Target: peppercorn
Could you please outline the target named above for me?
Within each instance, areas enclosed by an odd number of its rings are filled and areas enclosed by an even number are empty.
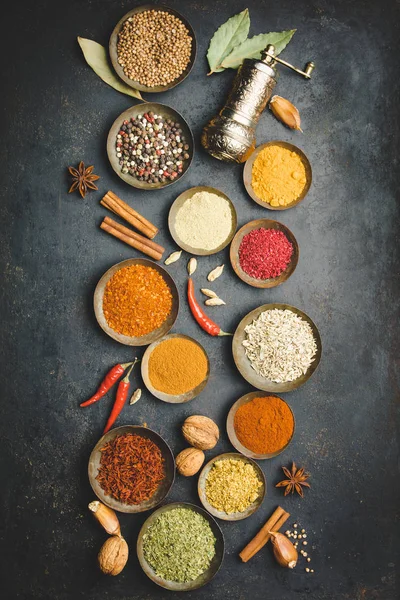
[[[182,154],[182,148],[186,146],[189,148],[181,129],[176,127],[178,124],[169,119],[163,120],[161,116],[149,112],[127,121],[127,126],[123,123],[116,139],[116,154],[120,161],[121,171],[135,177],[140,181],[144,181],[151,184],[158,183],[165,183],[174,179],[183,172],[182,160],[176,160],[178,154],[184,160],[191,158],[188,152]],[[157,128],[157,134],[153,134],[153,123]],[[182,133],[178,136],[178,130]]]

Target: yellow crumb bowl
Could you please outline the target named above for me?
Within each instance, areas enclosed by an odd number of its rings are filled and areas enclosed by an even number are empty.
[[[252,199],[260,205],[272,210],[284,210],[294,206],[304,199],[310,187],[312,179],[311,165],[303,152],[295,146],[286,142],[278,141],[271,141],[256,148],[245,164],[243,176],[246,189]]]

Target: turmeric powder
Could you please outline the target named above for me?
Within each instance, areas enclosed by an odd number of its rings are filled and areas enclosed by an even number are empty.
[[[240,406],[236,412],[234,419],[234,427],[237,437],[241,444],[251,451],[257,454],[268,454],[277,452],[283,449],[288,443],[293,435],[294,427],[294,420],[293,415],[288,405],[280,397],[270,396],[268,397],[257,397],[247,403]]]
[[[300,155],[296,152],[279,145],[271,145],[265,147],[258,155],[254,162],[252,169],[252,180],[251,185],[256,195],[264,202],[269,204],[273,207],[286,206],[297,200],[303,191],[307,181],[306,170]]]
[[[189,392],[203,382],[207,375],[208,369],[208,361],[205,353],[201,347],[194,341],[187,339],[176,337],[172,337],[160,342],[154,349],[149,357],[148,366],[148,375],[151,383],[157,390],[170,395],[180,395]]]

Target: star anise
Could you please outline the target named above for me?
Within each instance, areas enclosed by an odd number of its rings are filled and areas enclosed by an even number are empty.
[[[310,474],[306,473],[304,468],[297,468],[293,461],[291,471],[287,467],[282,467],[282,469],[287,478],[275,485],[278,487],[285,487],[284,497],[291,492],[293,494],[295,490],[301,497],[304,497],[302,486],[310,488],[310,484],[305,481],[310,477]]]
[[[68,169],[73,178],[73,182],[68,192],[71,193],[78,189],[79,193],[83,199],[89,189],[94,190],[98,190],[97,186],[93,182],[101,178],[93,173],[94,165],[85,168],[85,164],[81,161],[77,169],[71,166]]]

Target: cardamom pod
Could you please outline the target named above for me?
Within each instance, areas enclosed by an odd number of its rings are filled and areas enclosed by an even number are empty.
[[[177,261],[178,261],[181,256],[182,252],[182,250],[180,251],[176,251],[169,255],[165,261],[165,263],[163,264],[167,265],[171,264]]]
[[[133,394],[130,400],[129,404],[132,405],[136,403],[141,397],[142,393],[142,391],[139,387]]]
[[[211,298],[205,301],[205,304],[208,306],[219,306],[227,304],[220,298],[218,297],[214,297],[216,298]]]
[[[193,275],[197,268],[197,259],[192,257],[189,261],[187,267],[189,276]]]
[[[215,292],[211,290],[206,288],[202,288],[201,291],[204,295],[209,297],[210,298],[216,298],[218,297],[216,293]]]
[[[270,108],[275,117],[291,129],[298,130],[302,132],[300,115],[298,110],[291,102],[284,98],[277,95],[274,95],[271,99],[269,104],[269,108]]]
[[[216,279],[221,276],[224,268],[224,265],[221,265],[217,267],[210,272],[207,277],[208,281],[212,282]]]

